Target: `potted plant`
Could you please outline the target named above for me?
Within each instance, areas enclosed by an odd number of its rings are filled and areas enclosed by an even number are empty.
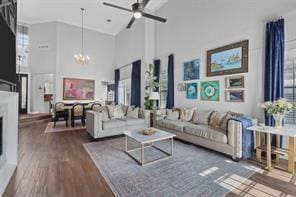
[[[277,100],[272,102],[270,101],[265,102],[260,106],[263,108],[264,108],[268,116],[273,116],[273,117],[275,121],[275,127],[278,128],[282,128],[283,124],[283,121],[285,114],[293,109],[294,109],[295,105],[289,102],[287,102],[287,100],[283,98],[281,98]]]
[[[159,89],[159,83],[155,80],[158,78],[154,76],[154,67],[156,67],[152,64],[149,64],[147,67],[145,75],[146,75],[145,88],[145,101],[144,103],[145,109],[150,110],[153,108],[153,103],[154,101],[150,99],[150,96],[152,92],[157,90],[158,87]]]

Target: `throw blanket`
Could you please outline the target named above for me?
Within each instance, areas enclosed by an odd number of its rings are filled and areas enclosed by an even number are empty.
[[[247,130],[248,127],[252,126],[252,122],[249,118],[242,116],[237,116],[230,119],[240,122],[242,125],[242,159],[245,160],[254,156],[254,140],[253,131]]]

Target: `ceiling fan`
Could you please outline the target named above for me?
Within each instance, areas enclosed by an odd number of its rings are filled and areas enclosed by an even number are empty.
[[[109,6],[115,8],[127,11],[133,13],[133,16],[128,24],[126,28],[128,29],[131,27],[135,20],[141,18],[142,16],[148,18],[165,23],[167,20],[167,19],[153,15],[144,12],[145,5],[146,6],[150,0],[142,0],[140,4],[139,1],[140,0],[137,0],[137,2],[131,5],[132,9],[125,8],[123,7],[108,3],[104,2],[103,1],[103,5]]]

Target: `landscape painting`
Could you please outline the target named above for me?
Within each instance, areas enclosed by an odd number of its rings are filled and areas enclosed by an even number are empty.
[[[192,80],[196,80],[200,78],[200,60],[198,59],[197,59],[187,62],[184,63],[184,81]]]
[[[226,88],[230,89],[235,88],[244,88],[244,76],[238,76],[234,77],[227,77],[226,80]]]
[[[207,56],[207,76],[213,76],[231,74],[239,73],[248,72],[248,40],[233,44],[212,50],[208,51]]]
[[[244,90],[226,90],[226,101],[231,102],[244,102]]]
[[[197,99],[198,91],[198,84],[196,83],[187,83],[186,86],[186,98],[189,99]]]
[[[64,78],[63,83],[63,99],[66,100],[94,100],[95,92],[95,82],[94,80],[84,79],[68,78]]]
[[[201,82],[201,100],[208,101],[219,101],[220,97],[220,85],[219,81],[208,81],[204,82]]]

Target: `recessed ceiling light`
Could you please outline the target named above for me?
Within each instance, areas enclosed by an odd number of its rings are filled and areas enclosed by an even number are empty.
[[[111,19],[107,19],[107,22],[110,23],[113,21]]]

